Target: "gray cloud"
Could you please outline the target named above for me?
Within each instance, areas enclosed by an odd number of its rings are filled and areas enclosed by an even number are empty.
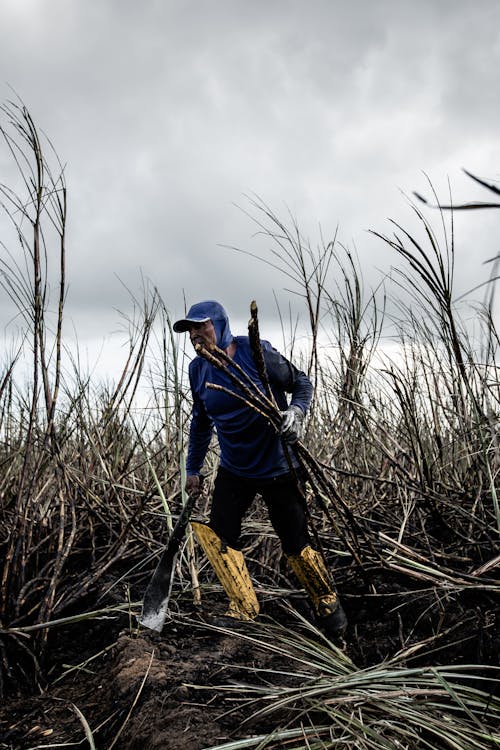
[[[8,0],[0,13],[0,60],[3,77],[22,96],[40,128],[48,133],[66,167],[70,202],[68,256],[70,291],[67,310],[82,337],[100,335],[113,326],[114,308],[128,305],[126,293],[116,277],[137,289],[140,270],[156,284],[174,315],[182,313],[184,293],[189,301],[203,297],[219,297],[245,320],[249,300],[257,296],[266,315],[275,316],[272,290],[287,287],[287,279],[244,256],[219,247],[226,244],[261,252],[267,246],[253,236],[255,225],[233,205],[250,206],[243,195],[255,191],[283,218],[288,206],[313,242],[317,241],[319,223],[328,239],[339,223],[341,240],[357,248],[368,287],[397,260],[386,247],[365,232],[371,227],[388,231],[387,216],[412,224],[411,212],[398,189],[430,192],[422,171],[428,173],[442,196],[450,175],[457,200],[478,196],[478,190],[460,174],[460,166],[494,178],[500,162],[500,145],[497,134],[500,105],[495,86],[500,60],[500,7],[496,1],[396,2],[253,2],[143,2],[64,0]],[[457,282],[462,288],[485,273],[480,263],[497,251],[498,218],[460,217]],[[0,151],[0,169],[6,170],[7,156]]]

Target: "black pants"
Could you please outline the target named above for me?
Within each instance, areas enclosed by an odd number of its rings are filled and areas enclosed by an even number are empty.
[[[241,533],[242,519],[252,503],[257,493],[261,495],[267,507],[270,520],[281,542],[283,550],[287,555],[295,555],[300,553],[302,549],[311,543],[307,527],[307,520],[302,498],[294,478],[288,474],[269,479],[247,479],[233,474],[223,468],[219,468],[214,487],[209,526],[227,545],[235,549],[240,549],[239,541]]]

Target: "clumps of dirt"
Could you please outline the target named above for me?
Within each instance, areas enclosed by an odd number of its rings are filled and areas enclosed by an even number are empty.
[[[272,726],[261,720],[257,727],[250,723],[240,730],[242,724],[248,716],[237,705],[229,708],[224,695],[218,688],[232,678],[256,680],[257,669],[283,669],[289,666],[284,659],[241,638],[244,628],[238,633],[219,631],[209,628],[177,623],[166,626],[161,637],[144,633],[135,640],[123,635],[119,640],[112,675],[114,690],[130,699],[137,696],[147,672],[140,708],[130,720],[128,730],[123,733],[121,748],[130,750],[200,750],[252,732],[269,732]]]
[[[145,635],[135,638],[125,634],[120,637],[113,655],[113,664],[109,674],[108,701],[123,706],[140,702],[140,709],[118,728],[121,739],[120,748],[139,748],[202,747],[207,745],[192,743],[193,735],[202,735],[204,725],[209,743],[214,744],[221,735],[221,731],[198,706],[192,703],[190,689],[186,686],[185,681],[197,680],[200,672],[204,672],[209,665],[207,660],[209,649],[194,641],[190,649],[186,644],[186,639],[181,639],[176,645]]]
[[[245,717],[238,707],[228,713],[228,706],[218,688],[240,664],[251,668],[284,668],[283,660],[233,634],[180,621],[167,624],[161,636],[147,631],[136,634],[122,631],[113,647],[94,664],[74,672],[44,694],[10,704],[9,711],[0,711],[0,750],[33,750],[60,743],[81,742],[85,748],[85,731],[79,710],[90,727],[96,746],[109,748],[115,742],[114,747],[126,750],[198,750],[221,743],[238,734],[238,729]],[[257,731],[270,731],[263,721]],[[252,730],[246,727],[239,736],[245,736]]]
[[[89,747],[84,724],[88,722],[96,747],[107,750],[203,750],[230,740],[269,732],[280,723],[285,724],[289,716],[253,717],[255,706],[232,697],[221,687],[233,683],[255,687],[276,679],[281,686],[297,685],[293,666],[282,655],[258,646],[253,629],[245,625],[238,631],[215,629],[202,619],[224,611],[223,595],[218,602],[211,598],[209,611],[195,610],[184,601],[179,603],[184,613],[167,622],[161,635],[145,630],[134,632],[125,616],[121,621],[88,622],[54,633],[52,684],[41,695],[15,699],[0,709],[0,750],[38,750],[68,743],[79,743],[79,747]],[[500,646],[498,602],[482,591],[481,596],[465,592],[450,594],[412,584],[406,579],[385,572],[376,583],[376,591],[369,592],[361,581],[350,580],[349,593],[339,591],[349,619],[346,653],[359,668],[376,664],[415,644],[411,664],[497,663]],[[280,605],[275,595],[263,603],[263,621],[278,621],[288,629],[301,629],[301,621]]]

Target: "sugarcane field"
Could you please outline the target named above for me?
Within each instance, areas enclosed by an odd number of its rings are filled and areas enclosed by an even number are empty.
[[[3,353],[0,372],[0,750],[34,750],[65,747],[131,750],[487,750],[500,745],[500,483],[500,360],[496,291],[500,254],[483,265],[481,291],[459,298],[454,288],[455,249],[454,214],[463,214],[481,230],[480,203],[450,205],[432,192],[413,198],[411,230],[395,218],[387,231],[374,227],[365,241],[388,248],[399,273],[368,289],[356,253],[329,236],[309,242],[290,213],[281,215],[256,196],[248,199],[248,219],[266,239],[268,252],[246,252],[246,267],[278,268],[308,330],[300,341],[267,342],[258,291],[231,313],[249,321],[244,331],[224,312],[224,283],[217,300],[199,302],[187,285],[184,317],[175,320],[156,280],[143,279],[125,326],[119,376],[99,380],[66,346],[67,269],[72,265],[71,184],[56,151],[21,101],[1,105],[2,147],[19,172],[19,185],[0,184],[1,204],[15,238],[0,237],[1,289],[16,308],[21,332]],[[464,178],[484,194],[484,207],[500,210],[500,184],[469,172]],[[392,313],[392,349],[383,346],[387,312]]]

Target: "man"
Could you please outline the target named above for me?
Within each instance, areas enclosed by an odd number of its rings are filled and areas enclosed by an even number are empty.
[[[193,405],[189,436],[186,491],[197,496],[201,490],[201,470],[215,426],[220,450],[220,464],[215,482],[209,524],[192,523],[195,533],[230,600],[227,616],[239,619],[253,619],[258,615],[259,605],[240,548],[241,522],[258,492],[263,498],[287,559],[311,599],[320,627],[331,637],[342,635],[348,623],[320,554],[312,548],[302,494],[298,487],[295,471],[296,461],[285,446],[301,438],[304,417],[311,401],[313,388],[309,379],[266,341],[261,344],[270,387],[282,416],[280,435],[266,418],[247,405],[243,400],[220,389],[206,388],[208,382],[236,392],[226,368],[219,368],[200,355],[190,363],[189,374]],[[193,346],[201,345],[209,350],[213,344],[223,350],[233,362],[244,370],[261,391],[265,393],[247,336],[233,337],[226,312],[218,302],[210,300],[193,304],[185,318],[174,322],[175,332],[188,332]],[[292,395],[289,404],[286,393]]]

